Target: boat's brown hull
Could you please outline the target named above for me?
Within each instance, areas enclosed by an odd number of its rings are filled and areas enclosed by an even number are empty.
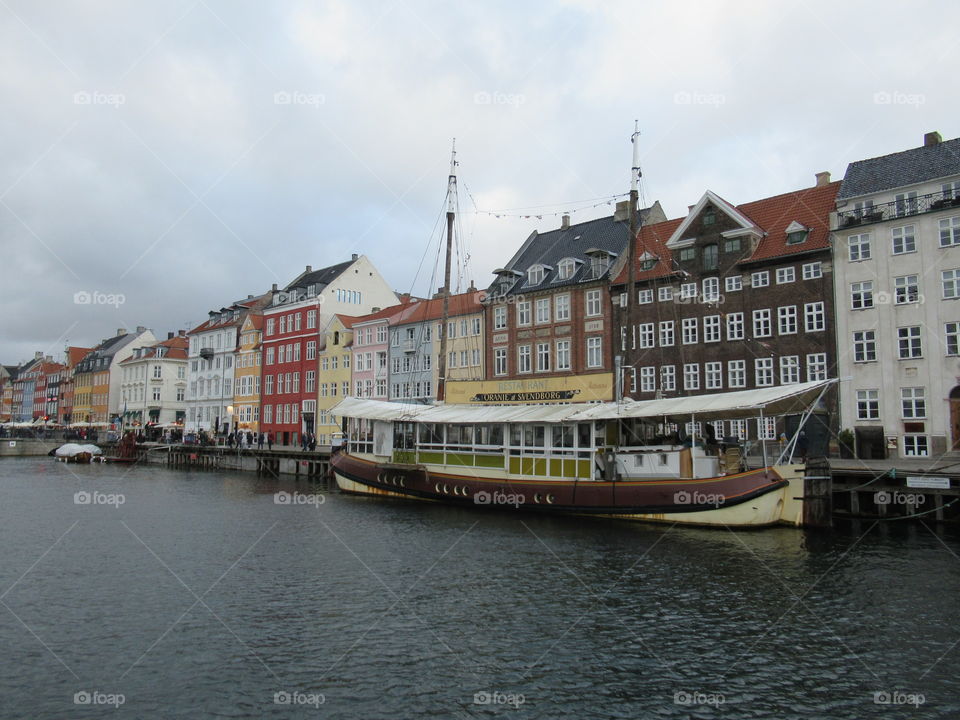
[[[538,511],[669,522],[688,522],[707,525],[716,524],[761,525],[779,522],[783,491],[790,483],[771,468],[707,479],[672,479],[612,482],[484,478],[462,474],[431,472],[424,466],[377,463],[345,453],[337,453],[331,461],[339,487],[346,492],[426,500],[466,506],[505,506]]]

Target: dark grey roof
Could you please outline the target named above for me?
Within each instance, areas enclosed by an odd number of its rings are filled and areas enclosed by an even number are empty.
[[[342,274],[355,261],[351,260],[314,271],[301,275],[289,284],[285,289],[288,291],[294,288],[305,288],[312,284],[317,284],[317,292],[321,291],[329,284]]]
[[[107,359],[107,365],[111,361],[113,356],[122,348],[139,336],[139,333],[126,333],[105,340],[99,344],[78,363],[75,368],[75,372],[90,372],[91,370],[98,369],[97,361],[103,358]]]
[[[541,234],[534,232],[511,262],[505,269],[523,273],[508,292],[509,294],[557,288],[576,284],[583,281],[600,279],[590,276],[590,259],[586,254],[587,250],[596,249],[605,250],[618,256],[627,250],[629,235],[629,224],[626,220],[617,221],[611,216],[571,225],[568,229],[553,230]],[[581,262],[573,276],[566,280],[556,280],[558,272],[557,263],[566,258],[573,258]],[[543,282],[535,286],[527,285],[527,270],[532,266],[541,264],[549,266]],[[642,222],[651,211],[649,207],[639,213]],[[490,292],[500,294],[494,290],[499,282],[499,278],[490,285]]]
[[[953,175],[960,175],[960,137],[933,145],[920,147],[880,157],[858,161],[848,165],[837,199],[840,200],[910,185]]]

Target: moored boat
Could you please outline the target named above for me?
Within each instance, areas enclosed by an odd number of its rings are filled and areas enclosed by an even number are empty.
[[[330,460],[339,488],[348,493],[421,500],[482,507],[508,506],[535,511],[658,522],[733,526],[804,525],[804,464],[792,461],[799,429],[771,463],[764,452],[759,468],[747,468],[741,445],[732,437],[723,442],[696,434],[697,422],[801,413],[800,429],[831,381],[817,381],[787,386],[681,398],[589,404],[490,406],[400,404],[346,397],[331,411],[345,422],[345,446]],[[695,430],[684,438],[683,426]]]
[[[95,458],[99,459],[102,455],[102,451],[98,446],[91,444],[84,444],[68,443],[61,446],[54,451],[54,455],[58,461],[79,464],[89,464]]]

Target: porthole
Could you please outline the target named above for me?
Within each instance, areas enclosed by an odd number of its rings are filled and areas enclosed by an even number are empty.
[[[555,498],[553,494],[547,494],[546,498],[546,502],[549,504],[553,504],[555,500]]]
[[[449,486],[445,484],[443,486],[443,493],[445,494],[449,494]]]
[[[442,492],[441,491],[441,485],[438,483],[436,483],[435,486],[435,491],[438,493]]]
[[[399,482],[399,486],[401,487],[405,487],[405,479],[402,477],[400,477]]]
[[[533,497],[535,503],[539,504],[540,502],[541,504],[541,496],[539,493],[535,493]]]

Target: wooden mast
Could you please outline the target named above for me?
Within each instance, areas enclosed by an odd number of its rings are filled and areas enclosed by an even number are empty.
[[[633,146],[633,154],[631,172],[631,182],[629,198],[629,222],[627,262],[628,268],[627,280],[626,307],[624,314],[626,327],[630,328],[630,335],[635,332],[634,323],[634,307],[637,302],[636,281],[636,251],[638,228],[639,202],[639,191],[638,182],[640,175],[638,138],[640,134],[637,120],[635,120],[635,129],[631,137],[631,142]],[[624,394],[625,379],[625,366],[635,368],[636,357],[631,355],[632,364],[621,363],[615,385],[618,389],[617,402],[621,400]]]
[[[454,221],[456,208],[456,155],[454,138],[452,147],[447,197],[447,227],[446,248],[442,308],[442,317],[440,327],[440,349],[438,363],[438,381],[436,397],[437,402],[443,402],[445,398],[445,388],[447,364],[447,349],[452,249]]]

